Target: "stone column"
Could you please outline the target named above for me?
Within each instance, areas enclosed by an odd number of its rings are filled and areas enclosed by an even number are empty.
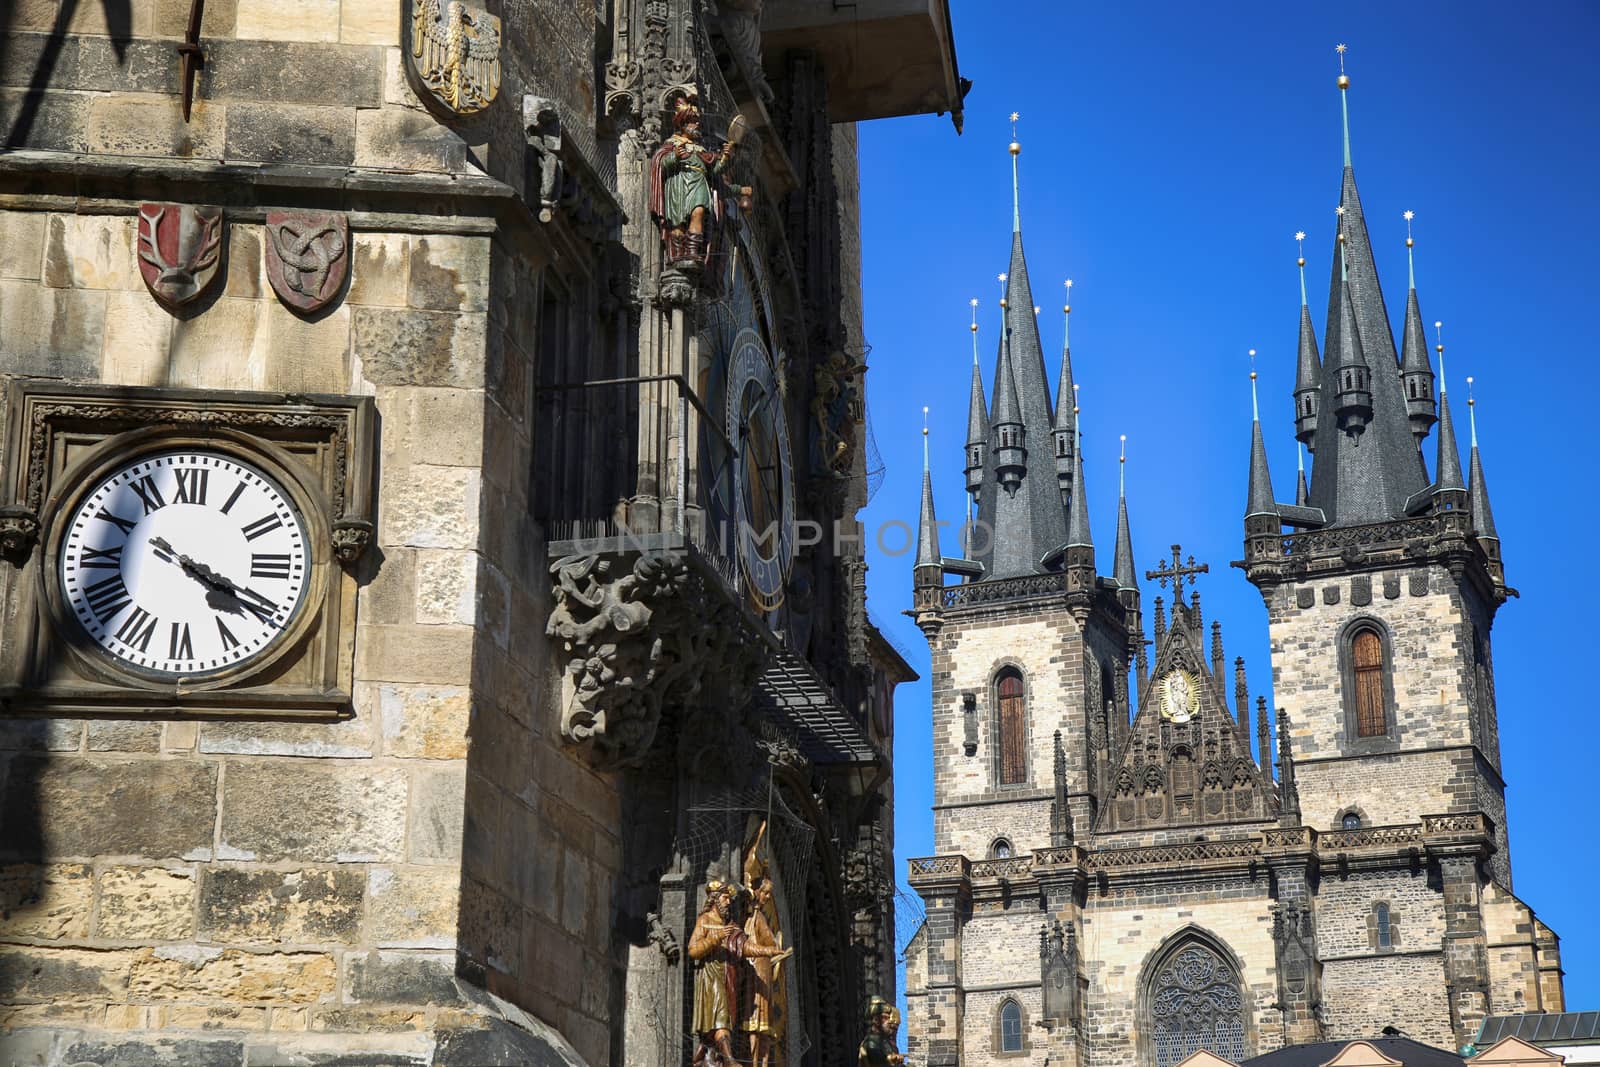
[[[924,928],[927,980],[926,995],[921,998],[924,1017],[919,1028],[908,1027],[908,1060],[929,1067],[959,1067],[965,1002],[961,973],[962,929],[971,911],[971,890],[966,858],[959,856],[943,856],[921,863],[938,866],[938,870],[913,871],[914,886],[925,902],[926,916]],[[920,1030],[921,1039],[910,1037]]]
[[[1278,1007],[1282,1014],[1282,1033],[1285,1045],[1317,1042],[1323,1039],[1320,1017],[1320,963],[1317,959],[1313,899],[1310,886],[1315,860],[1314,832],[1308,828],[1296,827],[1266,832],[1263,855],[1272,873],[1277,898],[1273,908],[1273,930],[1278,988]]]

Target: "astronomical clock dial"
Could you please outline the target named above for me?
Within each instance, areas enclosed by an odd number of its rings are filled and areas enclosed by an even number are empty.
[[[1166,674],[1159,683],[1160,714],[1163,719],[1180,724],[1189,722],[1198,710],[1199,696],[1195,679],[1187,670],[1175,669]]]
[[[57,556],[61,599],[91,642],[125,669],[162,678],[202,677],[252,663],[271,649],[302,608],[312,582],[306,521],[287,492],[263,471],[224,452],[187,449],[145,455],[116,468],[91,487],[66,519]]]
[[[790,444],[781,396],[770,358],[757,332],[746,329],[735,340],[729,366],[727,396],[727,434],[734,451],[733,467],[740,561],[749,595],[761,611],[770,612],[782,605],[794,555],[794,506]]]

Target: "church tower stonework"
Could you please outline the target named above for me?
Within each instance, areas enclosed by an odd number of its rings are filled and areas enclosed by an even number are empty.
[[[1294,400],[1296,434],[1313,458],[1291,505],[1276,502],[1258,413],[1252,427],[1242,569],[1268,606],[1274,701],[1251,697],[1243,660],[1227,661],[1220,622],[1207,623],[1190,582],[1207,568],[1180,554],[1147,573],[1172,600],[1154,599],[1149,657],[1124,495],[1110,574],[1098,572],[1067,344],[1052,406],[1016,211],[990,406],[974,356],[965,481],[978,518],[963,530],[960,557],[941,556],[931,474],[925,474],[913,613],[931,647],[936,855],[910,860],[909,880],[925,901],[928,919],[907,950],[908,1044],[917,1063],[1171,1067],[1201,1047],[1236,1061],[1290,1044],[1371,1037],[1391,1026],[1422,1042],[1452,1049],[1470,1041],[1486,1013],[1564,1009],[1558,939],[1512,891],[1489,631],[1508,588],[1475,431],[1464,474],[1442,361],[1434,377],[1412,271],[1400,346],[1394,342],[1351,163],[1347,135],[1327,316],[1320,350],[1303,288]]]

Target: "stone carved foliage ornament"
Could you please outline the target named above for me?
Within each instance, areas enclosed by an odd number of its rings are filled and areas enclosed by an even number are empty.
[[[142,203],[138,215],[138,266],[142,277],[152,294],[168,307],[176,307],[191,303],[207,291],[218,276],[225,230],[223,209],[170,203]]]
[[[5,394],[8,466],[0,483],[0,539],[22,574],[3,587],[5,617],[17,622],[0,651],[0,705],[31,714],[186,713],[256,717],[338,715],[349,707],[354,650],[347,638],[353,618],[355,579],[339,568],[360,558],[349,548],[351,531],[372,531],[371,469],[375,452],[375,415],[371,399],[70,385],[19,378]],[[25,535],[37,528],[39,553]]]
[[[459,0],[413,0],[409,59],[414,76],[424,86],[429,97],[455,115],[466,116],[485,110],[497,95],[501,84],[501,23],[499,18]]]
[[[338,296],[348,271],[350,242],[347,217],[342,214],[271,211],[266,216],[265,266],[268,279],[274,291],[285,304],[302,312],[314,312],[328,305]]]
[[[568,657],[561,727],[564,738],[581,746],[598,767],[638,766],[652,750],[665,710],[699,704],[714,710],[742,706],[759,665],[759,646],[741,630],[736,607],[713,608],[717,598],[708,592],[704,579],[680,555],[645,553],[628,564],[620,557],[588,555],[565,556],[552,564],[555,602],[546,633],[561,640]]]

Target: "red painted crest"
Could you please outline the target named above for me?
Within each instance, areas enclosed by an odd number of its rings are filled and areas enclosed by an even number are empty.
[[[274,291],[285,304],[302,311],[315,311],[329,304],[340,292],[348,270],[350,242],[346,215],[277,211],[266,215],[265,263],[267,276]]]
[[[138,236],[138,264],[142,277],[153,295],[168,306],[179,306],[193,301],[213,283],[219,271],[225,226],[222,208],[163,203],[143,203],[139,209]]]

